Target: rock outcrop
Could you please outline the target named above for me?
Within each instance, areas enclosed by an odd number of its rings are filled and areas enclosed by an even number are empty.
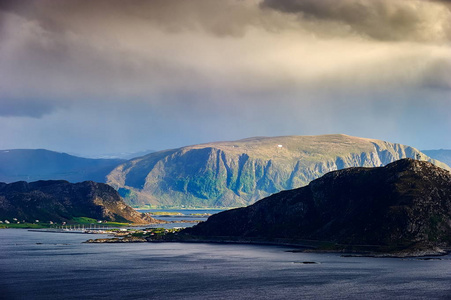
[[[243,240],[255,238],[327,241],[344,245],[360,245],[372,249],[380,248],[386,251],[415,250],[417,254],[426,249],[447,248],[451,247],[451,173],[428,162],[409,159],[402,159],[384,167],[372,168],[351,168],[331,172],[311,182],[308,186],[297,189],[280,192],[247,207],[230,210],[213,215],[205,222],[183,232],[193,236],[212,237],[238,237]]]
[[[46,222],[51,221],[68,221],[75,217],[87,217],[101,220],[121,222],[145,224],[159,222],[146,214],[140,213],[136,211],[125,203],[116,190],[106,184],[89,181],[73,184],[66,181],[39,181],[29,183],[22,181],[9,184],[0,183],[0,220],[11,220],[15,218],[21,221],[23,220],[30,221],[38,220]]]
[[[221,142],[197,145],[153,153],[127,162],[114,169],[107,177],[107,183],[115,187],[128,203],[137,205],[150,204],[155,205],[213,207],[232,207],[249,205],[256,201],[279,191],[303,186],[330,171],[356,166],[371,167],[385,165],[402,158],[416,158],[429,161],[443,168],[450,168],[444,164],[431,159],[419,151],[411,147],[377,140],[360,138],[343,135],[324,135],[320,136],[293,136],[268,138],[264,137],[246,139],[232,142]]]

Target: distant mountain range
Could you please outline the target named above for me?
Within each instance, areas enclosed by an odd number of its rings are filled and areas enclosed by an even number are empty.
[[[84,158],[42,149],[16,149],[12,150],[0,150],[0,182],[8,182],[25,181],[29,182],[39,180],[66,180],[72,182],[79,182],[89,180],[100,182],[105,182],[105,177],[117,166],[126,161],[122,159],[92,159]]]
[[[55,222],[70,221],[76,217],[84,217],[102,220],[120,222],[146,224],[158,221],[145,214],[136,211],[124,203],[123,199],[119,195],[116,190],[106,184],[89,181],[74,184],[66,181],[40,181],[28,183],[22,181],[9,184],[0,183],[0,220],[7,220],[11,222],[14,218],[21,221],[34,222],[36,219],[42,222],[47,222],[51,221]]]
[[[233,237],[241,241],[252,240],[295,243],[302,240],[327,241],[330,249],[345,249],[378,250],[383,252],[404,251],[418,255],[425,251],[436,251],[440,248],[444,249],[451,248],[451,173],[428,162],[409,159],[403,159],[380,168],[352,168],[331,172],[311,182],[308,186],[297,189],[280,192],[247,207],[230,210],[212,216],[205,222],[183,232],[208,240],[215,236],[227,240]]]
[[[107,177],[107,183],[118,189],[121,195],[130,203],[136,205],[150,204],[160,206],[164,205],[175,206],[224,207],[245,206],[279,191],[301,187],[330,171],[351,167],[374,167],[384,165],[403,158],[414,158],[429,161],[445,169],[449,169],[448,165],[432,159],[416,149],[408,146],[378,140],[361,138],[344,135],[322,135],[315,136],[257,137],[237,141],[202,144],[157,152],[125,162],[114,169]]]
[[[300,187],[330,171],[355,166],[380,166],[402,158],[410,157],[430,161],[443,168],[448,166],[411,147],[387,142],[341,135],[313,136],[258,137],[229,142],[219,142],[190,146],[151,153],[127,161],[123,159],[102,159],[84,158],[62,153],[41,149],[32,150],[28,149],[0,150],[0,182],[6,182],[46,180],[66,180],[70,182],[80,182],[88,180],[107,183],[116,188],[129,204],[136,205],[215,207],[228,207],[245,206],[278,191]],[[432,157],[450,164],[450,150],[426,150]]]
[[[440,161],[447,164],[449,166],[451,166],[451,150],[439,149],[441,150],[422,150],[422,152],[432,158]]]

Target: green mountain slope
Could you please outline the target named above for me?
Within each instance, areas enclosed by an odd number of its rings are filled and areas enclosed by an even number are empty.
[[[384,165],[399,159],[409,157],[430,161],[444,168],[449,168],[444,164],[433,160],[412,147],[377,140],[360,138],[343,135],[259,137],[229,142],[218,142],[191,146],[153,153],[127,162],[114,169],[107,177],[107,183],[118,189],[121,194],[131,204],[140,205],[144,204],[161,205],[217,207],[245,206],[278,191],[300,187],[330,171],[350,167],[362,166],[371,167]]]
[[[66,180],[72,182],[79,182],[89,180],[100,182],[105,182],[105,176],[117,166],[125,161],[121,159],[92,159],[77,157],[64,153],[60,153],[42,149],[16,149],[12,150],[0,150],[0,182],[28,181],[45,180]]]

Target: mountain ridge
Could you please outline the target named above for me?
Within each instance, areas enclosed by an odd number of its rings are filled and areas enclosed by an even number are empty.
[[[127,202],[136,205],[150,204],[155,205],[222,207],[245,206],[278,191],[300,187],[330,171],[355,166],[378,166],[387,164],[401,158],[410,157],[431,161],[444,168],[450,169],[447,165],[431,159],[416,149],[409,146],[377,140],[334,134],[336,135],[268,137],[254,137],[236,141],[207,143],[160,151],[123,163],[107,175],[107,183],[118,189]]]

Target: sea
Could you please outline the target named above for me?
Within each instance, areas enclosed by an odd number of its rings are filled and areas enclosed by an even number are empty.
[[[1,229],[0,234],[0,299],[295,299],[451,299],[451,255],[425,258],[387,258],[349,257],[336,253],[304,253],[289,247],[253,245],[192,243],[156,243],[92,244],[82,243],[93,236],[86,234],[35,232],[24,229]],[[95,235],[99,238],[105,235]]]
[[[140,212],[147,213],[162,212],[173,213],[177,213],[181,215],[156,215],[152,217],[166,221],[172,222],[174,221],[182,223],[181,227],[190,227],[194,225],[193,223],[186,223],[180,222],[184,220],[193,221],[206,221],[210,215],[218,213],[224,210],[222,209],[151,209],[147,210],[137,210]]]

